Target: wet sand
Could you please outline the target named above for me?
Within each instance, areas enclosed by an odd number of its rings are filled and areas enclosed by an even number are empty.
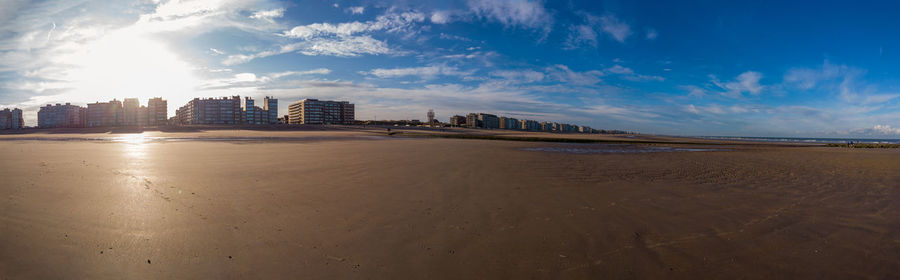
[[[125,134],[127,141],[82,141],[8,140],[0,140],[0,279],[212,278],[367,279],[676,278],[900,278],[900,149],[864,150],[835,148],[744,145],[717,146],[719,150],[604,153],[567,153],[572,149],[603,149],[603,145],[426,138],[372,138],[365,132],[252,132],[233,131],[182,134],[187,137],[235,137],[244,135],[289,137],[290,141],[151,141]],[[146,137],[175,136],[156,131]],[[677,148],[700,148],[704,146],[672,145]]]

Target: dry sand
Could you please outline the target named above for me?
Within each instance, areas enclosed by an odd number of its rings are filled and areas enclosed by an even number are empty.
[[[449,139],[378,139],[361,132],[260,132],[222,131],[183,134],[145,133],[147,137],[239,137],[245,135],[287,138],[283,141],[152,141],[125,134],[100,136],[129,138],[126,142],[19,140],[0,139],[0,279],[13,279],[227,279],[248,278],[329,279],[362,278],[388,279],[657,278],[782,278],[900,278],[900,150],[860,150],[818,147],[727,146],[728,151],[574,154],[529,150],[523,148],[592,148],[598,145]]]

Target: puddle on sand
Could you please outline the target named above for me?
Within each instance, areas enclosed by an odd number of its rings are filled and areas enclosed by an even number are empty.
[[[294,137],[233,137],[157,137],[145,136],[141,134],[130,134],[132,135],[104,137],[32,137],[10,138],[0,138],[0,141],[51,141],[74,142],[104,142],[134,144],[175,142],[308,142],[329,141],[352,140],[385,140],[398,139],[382,136],[373,135],[347,136],[316,136]]]
[[[586,144],[582,145],[572,145],[549,147],[540,147],[524,148],[521,150],[530,151],[550,152],[557,153],[582,154],[614,154],[637,153],[673,152],[695,152],[718,151],[729,151],[726,149],[702,148],[687,148],[660,146],[645,146],[625,144]]]

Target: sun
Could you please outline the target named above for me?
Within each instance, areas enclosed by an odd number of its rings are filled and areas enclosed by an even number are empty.
[[[143,104],[150,97],[162,97],[166,99],[182,100],[192,96],[199,83],[193,72],[194,67],[184,61],[161,41],[146,33],[127,29],[123,29],[104,36],[83,46],[70,57],[71,66],[68,77],[73,89],[70,93],[77,99],[103,102],[113,98],[119,99],[133,97],[139,98]]]

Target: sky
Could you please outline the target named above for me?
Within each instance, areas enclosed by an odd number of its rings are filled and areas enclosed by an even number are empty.
[[[900,3],[890,1],[586,1],[481,0],[445,1],[280,1],[262,0],[128,1],[33,1],[0,0],[0,107],[23,108],[27,125],[36,125],[36,112],[42,105],[69,102],[79,105],[137,96],[144,105],[151,96],[168,99],[169,115],[195,97],[248,96],[259,99],[269,95],[279,99],[279,115],[286,114],[288,105],[306,97],[355,102],[357,119],[423,119],[430,108],[442,122],[456,114],[483,112],[523,119],[562,122],[645,133],[680,135],[900,138],[900,22],[895,15]]]

